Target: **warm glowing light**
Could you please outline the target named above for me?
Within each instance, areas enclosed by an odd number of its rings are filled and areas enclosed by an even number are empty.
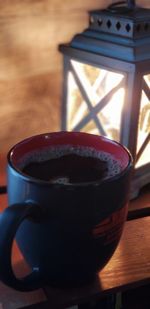
[[[120,88],[120,89],[116,91],[109,101],[109,102],[104,108],[101,113],[107,119],[107,123],[105,124],[105,128],[107,132],[108,137],[113,138],[112,134],[112,130],[116,132],[115,137],[115,139],[119,141],[120,139],[120,135],[121,117],[123,105],[124,100],[125,90],[124,88]],[[106,88],[105,93],[106,91],[107,94],[111,87],[114,88],[120,83],[124,76],[121,74],[116,73],[112,72],[108,72],[106,78],[105,86]]]
[[[67,104],[68,110],[68,130],[72,130],[72,128],[74,128],[87,112],[87,106],[82,97],[80,93],[73,77],[71,73],[69,73],[68,78],[68,100]]]
[[[143,144],[150,134],[150,103],[149,99],[145,93],[146,92],[142,91],[141,101],[140,112],[138,128],[137,148],[137,154],[141,148]],[[150,139],[149,141],[143,150],[143,151],[137,162],[135,167],[137,168],[148,163],[149,163],[150,157]],[[148,87],[150,87],[150,75],[145,75],[144,77],[144,81],[145,81]]]
[[[80,83],[83,90],[86,94],[86,99],[91,103],[91,108],[95,107],[100,101],[104,99],[111,90],[119,85],[124,76],[120,74],[77,62],[72,60],[71,62],[73,69],[75,73],[74,74],[70,72],[68,78],[68,87],[69,91],[68,100],[68,124],[69,130],[72,130],[90,111],[86,101],[83,97],[79,88],[78,82]],[[107,136],[111,138],[115,139],[119,141],[120,135],[120,126],[121,116],[124,99],[124,89],[120,88],[115,91],[106,101],[103,108],[97,114],[97,119],[101,124],[105,131]],[[88,123],[81,130],[92,133],[97,134],[99,133],[98,129],[95,122],[90,119]]]

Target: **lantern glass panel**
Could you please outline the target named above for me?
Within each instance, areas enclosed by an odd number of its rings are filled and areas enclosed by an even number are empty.
[[[125,90],[124,88],[120,88],[112,97],[109,101],[109,102],[102,110],[99,114],[99,117],[102,124],[105,129],[106,135],[111,139],[113,139],[117,141],[120,141],[120,137],[121,121],[121,116],[123,107]]]
[[[136,168],[137,168],[146,164],[149,163],[150,151],[150,74],[143,76],[143,83],[141,100],[140,105],[139,121],[138,126],[137,145],[137,151]]]
[[[88,111],[88,108],[84,99],[83,98],[81,93],[79,89],[72,73],[70,72],[69,71],[68,80],[68,88],[67,107],[67,127],[70,131],[80,122],[83,117],[87,115]]]
[[[67,125],[69,130],[78,130],[91,133],[104,135],[116,140],[120,141],[121,117],[124,100],[124,75],[119,73],[114,72],[107,69],[96,67],[88,64],[82,63],[71,59],[70,64],[70,71],[68,77],[68,87],[67,110]]]

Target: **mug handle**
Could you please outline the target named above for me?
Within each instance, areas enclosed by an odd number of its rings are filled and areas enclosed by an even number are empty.
[[[37,267],[33,268],[32,272],[28,275],[20,279],[16,277],[13,271],[11,260],[12,245],[16,234],[17,230],[24,219],[34,216],[35,210],[36,208],[36,217],[37,215],[37,205],[30,203],[22,203],[18,204],[14,204],[6,208],[2,214],[0,214],[0,280],[9,286],[17,290],[22,291],[31,291],[40,288],[42,285],[39,269]]]

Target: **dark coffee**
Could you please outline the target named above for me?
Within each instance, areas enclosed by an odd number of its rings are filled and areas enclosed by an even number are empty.
[[[61,182],[76,183],[93,181],[101,179],[105,177],[108,171],[107,162],[102,161],[97,158],[88,157],[84,157],[74,154],[69,154],[59,158],[55,158],[42,162],[34,162],[27,165],[23,170],[23,172],[33,177],[44,180],[52,182]]]
[[[82,183],[100,180],[113,176],[119,172],[120,170],[118,162],[109,154],[107,153],[97,151],[88,147],[76,147],[66,146],[62,147],[60,146],[42,152],[33,154],[25,160],[24,167],[22,168],[22,172],[35,178],[47,181],[54,183],[62,183],[66,184],[77,183]]]

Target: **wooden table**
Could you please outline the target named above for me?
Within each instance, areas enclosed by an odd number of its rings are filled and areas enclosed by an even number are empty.
[[[71,289],[59,289],[48,287],[32,292],[25,293],[23,292],[18,292],[0,283],[0,308],[9,309],[25,308],[32,309],[30,308],[44,309],[48,308],[53,309],[62,309],[70,307],[73,308],[78,308],[77,305],[109,295],[122,292],[129,289],[150,284],[150,206],[150,191],[148,187],[141,195],[138,199],[130,203],[129,221],[125,223],[124,231],[119,244],[112,258],[102,271],[98,274],[96,280],[91,284],[81,288]],[[16,245],[13,246],[13,263],[17,273],[22,274],[26,271],[26,266],[19,251],[18,250]],[[4,195],[0,195],[0,207],[1,211],[7,206],[7,196],[3,194]],[[4,180],[5,176],[0,178],[0,185],[2,185],[2,179]],[[141,212],[141,209],[147,208],[146,212]],[[132,219],[136,217],[137,215],[138,219]]]

